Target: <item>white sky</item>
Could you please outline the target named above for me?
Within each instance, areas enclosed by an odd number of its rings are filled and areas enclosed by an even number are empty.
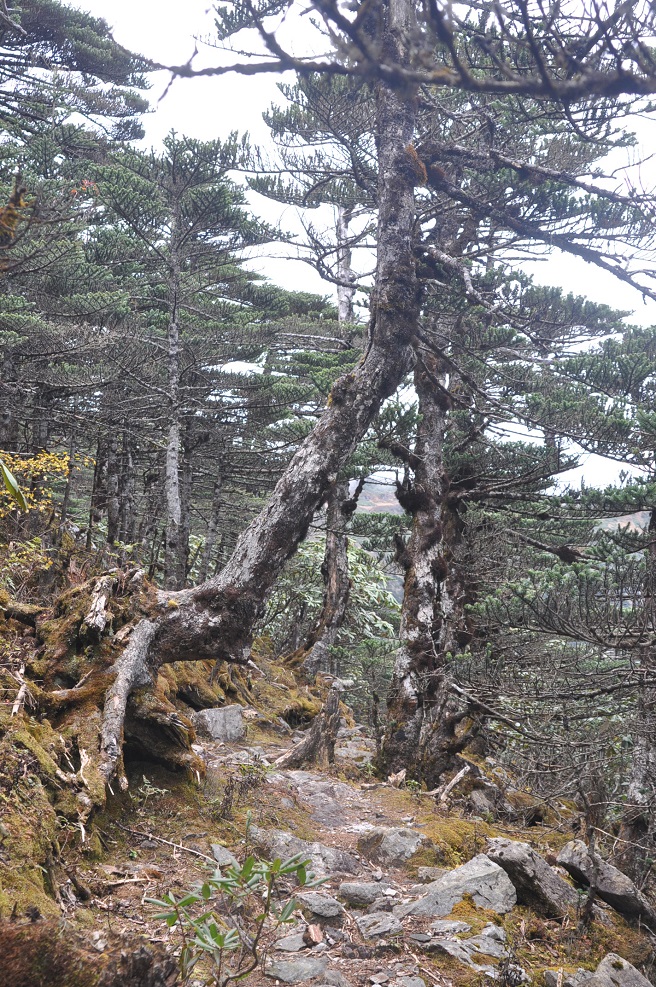
[[[146,120],[146,147],[156,146],[171,129],[190,137],[206,140],[225,137],[230,131],[249,132],[253,144],[267,146],[268,131],[262,119],[262,112],[279,99],[275,76],[246,77],[233,75],[175,81],[164,98],[159,101],[170,79],[165,72],[155,77],[149,96],[154,111]],[[211,0],[74,0],[73,4],[107,20],[118,42],[161,63],[180,64],[188,60],[195,48],[194,37],[212,37],[213,29]],[[574,257],[557,255],[545,261],[532,264],[527,268],[540,283],[559,285],[565,289],[634,313],[630,320],[644,325],[656,325],[656,302],[645,304],[636,292],[605,273]],[[332,291],[307,264],[267,257],[250,264],[284,287],[327,294]],[[282,208],[254,194],[250,199],[252,208],[263,218],[273,223],[280,220],[286,229],[301,230],[290,207]],[[619,466],[588,456],[587,463],[571,479],[576,484],[583,473],[589,483],[609,484],[616,478]],[[200,44],[196,65],[220,63],[221,54]],[[641,121],[640,134],[645,147],[654,145],[654,124]],[[642,174],[647,185],[649,176]]]

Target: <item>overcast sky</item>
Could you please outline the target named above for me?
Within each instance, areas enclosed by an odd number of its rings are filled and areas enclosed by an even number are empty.
[[[249,132],[253,143],[266,146],[268,131],[262,120],[262,112],[279,98],[275,77],[261,76],[250,78],[235,75],[175,81],[163,98],[170,77],[163,73],[155,77],[149,96],[154,110],[146,120],[146,147],[157,146],[170,130],[199,139],[224,138],[230,131]],[[202,38],[211,38],[213,25],[212,6],[208,0],[78,0],[75,5],[107,20],[118,42],[163,64],[181,64],[189,59],[199,38],[199,54],[195,65],[220,62],[221,54],[202,44]],[[577,258],[556,255],[548,261],[531,264],[527,269],[541,283],[559,285],[565,289],[634,313],[630,321],[646,325],[656,325],[656,303],[645,304],[638,293]],[[327,294],[332,291],[307,264],[263,258],[253,265],[284,287]],[[299,229],[290,208],[282,212],[258,196],[252,196],[250,205],[264,218],[271,222],[281,219],[286,229]],[[589,482],[612,482],[617,473],[617,465],[596,463],[589,460],[588,471]],[[639,133],[645,148],[654,147],[654,122],[640,121]],[[645,184],[654,184],[647,175],[643,174]],[[656,170],[656,165],[651,163],[646,167]]]
[[[205,79],[177,80],[160,101],[169,79],[165,73],[155,78],[150,95],[154,110],[146,122],[146,146],[157,145],[171,128],[182,134],[201,139],[224,137],[232,130],[249,132],[255,144],[267,144],[267,129],[262,120],[262,112],[279,98],[275,77],[261,76],[250,78],[234,75]],[[78,0],[78,5],[108,20],[119,43],[165,64],[185,63],[194,50],[195,38],[211,38],[213,25],[212,4],[205,0]],[[634,320],[647,325],[656,324],[656,302],[645,305],[638,294],[606,274],[575,258],[555,256],[551,261],[531,264],[529,271],[541,282],[561,285],[566,290],[588,295],[592,299],[635,311]],[[308,266],[278,263],[270,267],[271,276],[291,287],[302,287],[324,293],[330,290]],[[200,43],[197,65],[220,60],[221,55]],[[266,212],[266,219],[273,219],[271,208],[261,197],[253,197],[252,206]],[[641,132],[646,143],[654,144],[654,127],[642,124]],[[288,209],[284,219],[287,227],[293,222]]]

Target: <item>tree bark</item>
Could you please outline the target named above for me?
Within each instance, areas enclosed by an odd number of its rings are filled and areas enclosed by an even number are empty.
[[[324,557],[321,569],[325,587],[321,613],[307,640],[303,665],[308,674],[313,675],[319,670],[330,671],[330,651],[345,620],[350,592],[350,582],[348,568],[348,537],[346,532],[348,519],[343,509],[349,497],[349,481],[336,481],[331,491],[326,512],[326,539]],[[338,318],[340,322],[352,321],[354,316],[353,306],[354,292],[348,229],[352,211],[340,205],[337,215],[338,269]],[[358,495],[363,487],[358,484]]]
[[[638,884],[642,884],[650,871],[656,832],[656,690],[641,682],[638,697],[638,709],[632,732],[633,745],[625,808],[621,818],[616,861],[618,866]],[[653,633],[656,627],[656,551],[653,541],[656,534],[656,510],[651,510],[648,530],[650,544],[645,553],[644,631]],[[643,679],[653,679],[653,649],[647,648],[641,651],[640,660]]]
[[[304,739],[275,760],[274,765],[279,768],[296,769],[315,763],[323,769],[327,769],[335,764],[335,748],[340,718],[340,697],[343,691],[343,686],[338,680],[332,684],[322,710],[315,718]]]
[[[321,670],[329,672],[330,649],[335,643],[339,631],[345,620],[350,592],[350,583],[348,567],[348,538],[346,532],[347,518],[342,509],[349,495],[349,484],[345,481],[335,483],[331,492],[326,514],[326,543],[322,571],[325,587],[321,613],[307,640],[303,665],[308,674],[313,675]]]
[[[419,404],[420,422],[413,454],[408,457],[415,480],[406,479],[397,492],[402,506],[413,513],[412,533],[407,545],[399,545],[397,554],[405,572],[400,638],[401,644],[397,654],[388,703],[388,723],[382,749],[382,763],[389,774],[406,768],[409,776],[426,782],[429,788],[436,787],[442,774],[454,765],[454,758],[464,745],[464,739],[456,737],[456,727],[463,715],[450,691],[446,656],[457,648],[455,633],[461,621],[458,580],[452,569],[448,542],[458,521],[448,503],[449,483],[444,464],[444,445],[448,408],[441,379],[443,375],[436,355],[422,351],[415,372],[415,383]]]
[[[351,266],[352,256],[349,244],[349,225],[353,214],[349,208],[340,205],[337,210],[338,278],[337,294],[338,304],[338,318],[340,322],[352,322],[354,317],[354,298],[355,292],[353,272]]]
[[[170,260],[168,295],[168,382],[169,424],[165,470],[165,490],[166,512],[164,573],[164,586],[173,590],[184,588],[184,574],[181,570],[181,559],[180,544],[182,516],[181,495],[179,478],[181,433],[179,396],[180,376],[180,344],[178,318],[179,282],[180,275],[177,240],[179,229],[179,204],[176,199],[171,219]]]
[[[218,526],[223,502],[222,488],[223,484],[223,478],[220,474],[214,481],[212,500],[206,534],[199,571],[199,582],[204,582],[208,576],[211,561],[217,541]],[[219,459],[218,469],[222,470],[222,463]]]

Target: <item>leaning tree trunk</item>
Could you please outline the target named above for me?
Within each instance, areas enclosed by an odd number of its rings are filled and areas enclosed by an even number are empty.
[[[407,467],[414,472],[414,481],[407,480],[398,489],[399,502],[414,516],[409,543],[397,545],[397,556],[405,572],[399,648],[388,700],[388,722],[380,759],[388,772],[396,772],[405,768],[409,776],[426,782],[429,788],[435,787],[443,773],[454,766],[454,755],[464,747],[464,739],[456,736],[456,727],[464,717],[452,694],[447,666],[447,655],[456,648],[456,632],[461,623],[460,605],[457,576],[451,571],[452,559],[449,544],[457,518],[448,502],[449,483],[444,466],[444,442],[449,399],[442,382],[438,359],[432,353],[422,352],[415,372],[420,418],[414,451],[407,456]]]
[[[379,215],[377,265],[366,351],[359,365],[334,384],[324,413],[279,480],[266,506],[239,538],[232,556],[220,574],[191,589],[155,591],[140,587],[136,573],[131,608],[136,617],[103,645],[95,669],[79,663],[74,667],[86,677],[80,688],[59,689],[55,700],[59,715],[86,732],[79,742],[86,752],[84,798],[87,813],[104,798],[104,786],[116,778],[125,785],[122,757],[127,706],[143,703],[162,663],[205,660],[247,663],[252,627],[277,576],[304,536],[313,516],[384,401],[398,387],[413,363],[413,340],[417,329],[419,301],[413,246],[415,169],[410,151],[415,121],[416,93],[411,86],[400,90],[379,82],[376,93],[379,178]],[[408,0],[390,0],[376,9],[379,48],[403,60],[412,29],[413,4]],[[189,737],[189,728],[171,713],[166,719],[166,736]],[[71,712],[84,705],[85,717],[75,719]]]

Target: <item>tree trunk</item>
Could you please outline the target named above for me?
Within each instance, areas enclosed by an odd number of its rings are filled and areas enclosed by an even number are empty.
[[[169,426],[165,468],[165,490],[166,512],[164,572],[164,587],[178,590],[184,584],[180,582],[179,561],[179,544],[181,520],[181,502],[179,478],[179,463],[180,429],[176,411],[172,409],[171,414],[176,416]]]
[[[139,655],[131,654],[129,663],[136,681],[165,662],[209,659],[243,663],[248,660],[251,629],[278,574],[304,537],[313,516],[383,402],[400,384],[413,362],[412,342],[418,325],[419,301],[413,246],[415,172],[409,165],[408,145],[412,142],[416,110],[415,93],[411,87],[399,91],[379,82],[376,93],[379,173],[379,213],[377,265],[366,354],[357,368],[334,383],[326,410],[279,480],[265,508],[239,537],[235,550],[221,573],[196,587],[176,592],[161,591],[139,638]],[[412,25],[413,6],[406,0],[393,0],[380,8],[378,38],[381,48],[390,47],[403,59]],[[116,722],[131,688],[120,688],[106,701],[104,717]],[[103,777],[110,780],[119,761],[116,744],[109,753],[103,744]]]
[[[326,514],[326,546],[321,570],[325,585],[322,609],[318,620],[309,635],[304,651],[303,666],[310,675],[329,670],[330,658],[330,649],[334,644],[345,618],[350,592],[350,583],[348,567],[348,538],[346,532],[347,518],[342,509],[348,498],[349,490],[348,481],[335,482],[331,492]]]
[[[464,718],[451,694],[447,663],[448,653],[456,649],[455,633],[460,622],[460,606],[457,580],[450,571],[451,560],[447,540],[457,522],[447,502],[449,485],[444,466],[444,444],[448,407],[437,356],[422,351],[415,373],[420,418],[414,452],[408,456],[408,466],[414,471],[414,482],[407,479],[399,485],[398,496],[402,506],[413,513],[413,525],[408,545],[398,545],[398,557],[405,571],[404,592],[401,621],[401,644],[397,654],[388,703],[388,724],[382,750],[382,762],[387,772],[394,773],[406,767],[409,776],[426,782],[429,788],[436,787],[442,774],[454,765],[454,757],[464,745],[464,741],[456,736],[456,725]]]
[[[207,578],[212,557],[217,541],[218,526],[223,502],[222,492],[223,478],[219,474],[214,483],[212,500],[206,534],[198,577],[199,582],[204,582]],[[222,470],[222,463],[219,459],[218,468]]]
[[[185,573],[181,571],[181,554],[180,547],[182,511],[179,474],[181,433],[179,395],[180,377],[180,346],[178,316],[179,282],[179,262],[177,254],[177,240],[179,228],[179,203],[176,199],[171,220],[171,253],[169,279],[168,316],[168,384],[169,424],[165,470],[165,491],[166,513],[164,573],[164,586],[168,589],[183,589]]]
[[[337,295],[338,303],[338,318],[340,322],[352,322],[354,317],[354,298],[355,292],[353,272],[351,266],[352,257],[349,242],[349,226],[352,215],[352,210],[341,205],[337,209],[338,279]]]
[[[308,636],[302,664],[310,676],[321,670],[330,671],[330,653],[346,615],[350,591],[350,582],[348,568],[348,537],[346,532],[348,519],[343,508],[349,498],[349,481],[336,481],[331,491],[326,512],[326,539],[324,557],[321,569],[325,589],[321,612],[318,620]],[[351,254],[348,239],[351,210],[339,205],[337,219],[338,265],[338,318],[340,322],[352,321],[354,317],[353,306],[354,293]],[[362,488],[361,482],[358,486],[358,496]]]
[[[632,731],[633,748],[625,808],[621,818],[616,860],[618,866],[640,885],[650,873],[656,835],[656,690],[642,682],[639,687],[637,716]],[[656,510],[651,510],[648,532],[650,544],[645,553],[644,631],[647,636],[653,634],[656,627],[656,551],[653,540],[656,533]],[[643,648],[640,654],[641,672],[644,680],[653,679],[653,648]]]
[[[133,451],[133,443],[126,428],[123,433],[122,464],[120,490],[120,540],[127,544],[132,544],[135,539],[136,507],[135,483],[135,465]]]
[[[321,768],[326,770],[335,764],[335,748],[340,721],[340,698],[344,688],[338,679],[332,684],[322,710],[315,718],[304,739],[275,760],[274,765],[279,768],[290,769],[297,769],[307,765],[317,764]]]
[[[105,481],[107,504],[107,545],[114,546],[119,537],[120,511],[119,486],[120,488],[119,471],[118,442],[116,434],[111,434],[108,441],[106,475]]]

